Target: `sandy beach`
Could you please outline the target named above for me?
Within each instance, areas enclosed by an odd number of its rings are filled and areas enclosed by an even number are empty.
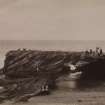
[[[14,103],[11,101],[7,101],[4,103],[0,105],[105,105],[105,100],[104,102],[105,98],[105,92],[77,92],[69,91],[71,92],[66,91],[58,90],[54,92],[50,95],[46,96],[38,96],[30,99],[29,102],[21,103]]]

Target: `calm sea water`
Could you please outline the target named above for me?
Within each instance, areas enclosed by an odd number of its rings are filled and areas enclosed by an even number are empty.
[[[3,67],[5,56],[6,52],[8,52],[10,50],[21,48],[33,49],[42,50],[55,50],[70,51],[82,51],[87,50],[91,48],[91,49],[95,50],[96,47],[100,47],[104,50],[102,51],[105,51],[105,41],[91,41],[85,40],[87,41],[80,40],[78,41],[74,40],[76,41],[68,40],[1,40],[0,43],[0,67]]]

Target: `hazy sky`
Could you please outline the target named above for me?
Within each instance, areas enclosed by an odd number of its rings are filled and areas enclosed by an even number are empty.
[[[37,39],[46,40],[105,40],[105,0],[0,0],[0,39],[3,40],[7,40],[5,39],[12,40],[28,40],[39,40]]]

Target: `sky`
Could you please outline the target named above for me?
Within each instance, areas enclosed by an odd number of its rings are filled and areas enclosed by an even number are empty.
[[[0,0],[0,40],[105,40],[105,0]]]

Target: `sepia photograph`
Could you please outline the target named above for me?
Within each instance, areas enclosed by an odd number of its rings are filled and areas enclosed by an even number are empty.
[[[104,12],[105,8],[105,0],[0,0],[0,105],[105,105],[105,16]]]

